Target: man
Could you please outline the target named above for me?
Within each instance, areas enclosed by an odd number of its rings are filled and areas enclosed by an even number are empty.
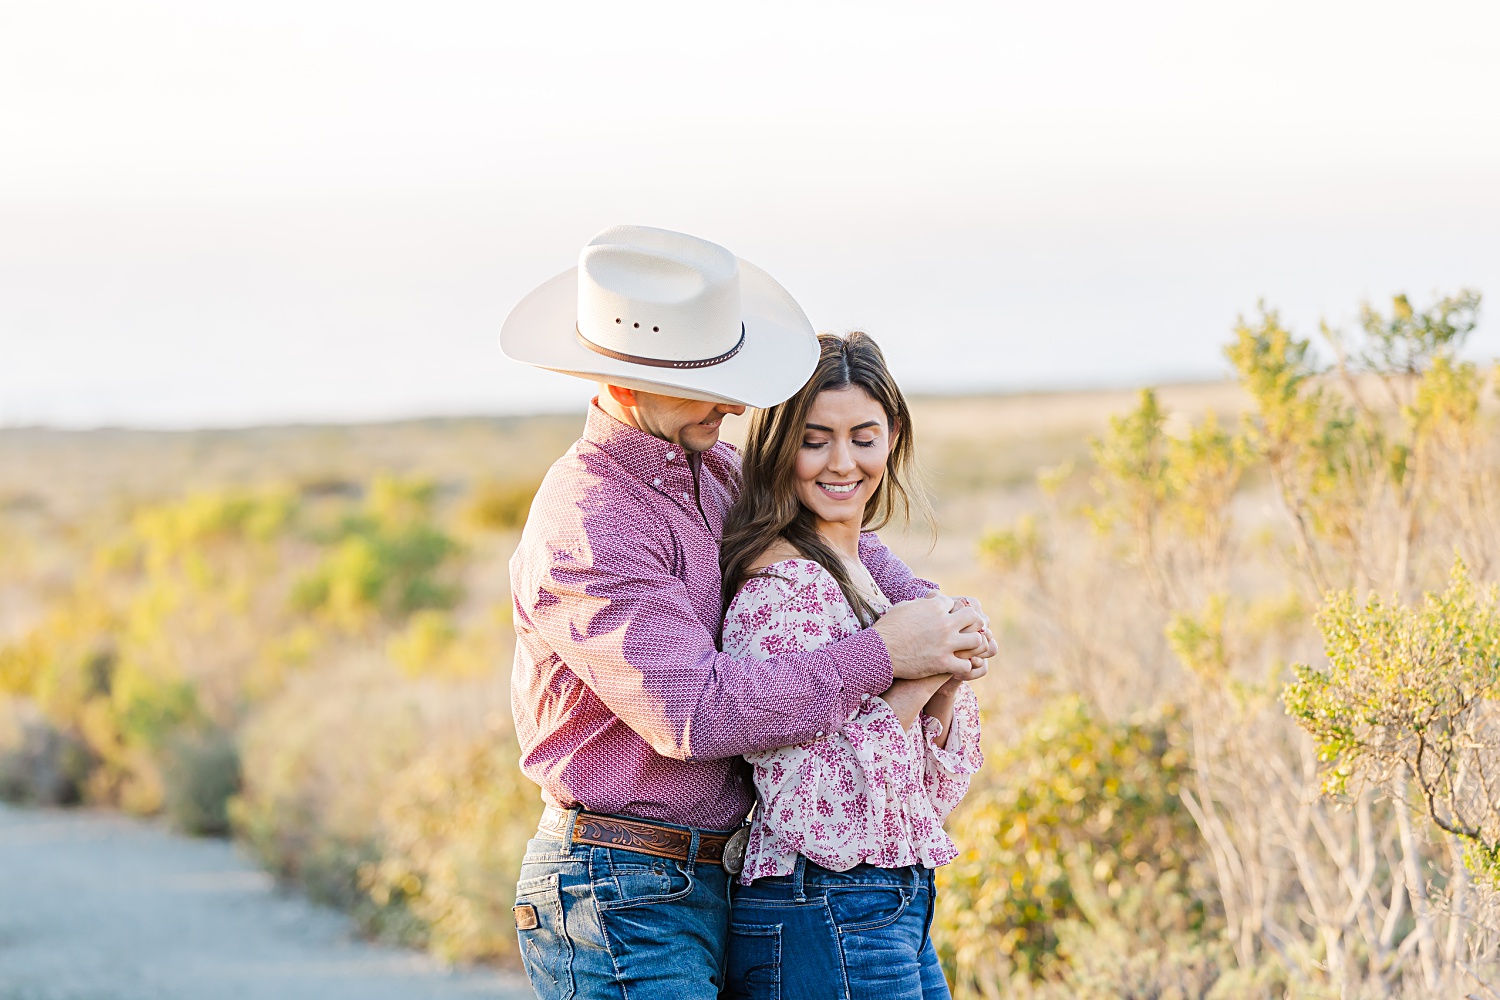
[[[524,772],[539,784],[547,807],[520,874],[515,911],[521,949],[532,984],[540,997],[713,998],[719,992],[728,918],[728,885],[744,840],[732,836],[754,800],[741,754],[804,742],[840,728],[861,702],[901,677],[980,673],[995,649],[977,607],[955,605],[913,574],[872,536],[862,543],[862,559],[896,607],[870,628],[816,652],[761,661],[732,659],[715,648],[722,612],[717,540],[739,484],[737,454],[717,438],[722,417],[790,397],[810,374],[819,352],[814,332],[792,297],[765,273],[703,239],[642,227],[618,227],[600,234],[582,251],[579,266],[542,285],[515,308],[502,329],[502,348],[513,359],[599,382],[582,437],[551,469],[539,489],[511,567],[517,642],[512,698]]]

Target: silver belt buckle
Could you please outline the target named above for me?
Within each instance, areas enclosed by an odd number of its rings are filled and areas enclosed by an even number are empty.
[[[722,865],[729,874],[738,875],[743,869],[749,836],[749,826],[741,826],[729,838],[725,844],[722,854]]]

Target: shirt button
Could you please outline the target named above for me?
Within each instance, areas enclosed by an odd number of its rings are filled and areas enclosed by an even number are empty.
[[[815,735],[817,736],[815,737],[821,738],[825,735],[823,731],[817,731]]]
[[[690,500],[690,494],[686,492],[681,494],[683,500],[686,501]]]
[[[666,461],[670,462],[674,460],[677,454],[673,451],[668,451],[665,455]]]
[[[654,478],[652,482],[653,486],[660,487],[662,484],[662,479],[658,477],[659,478]]]
[[[861,695],[861,702],[868,702],[871,696],[867,693]]]

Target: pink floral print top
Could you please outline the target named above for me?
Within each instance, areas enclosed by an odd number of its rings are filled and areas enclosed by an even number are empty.
[[[748,754],[758,801],[740,881],[746,885],[760,877],[791,874],[798,853],[829,869],[843,871],[863,862],[884,868],[917,865],[933,868],[953,861],[958,850],[941,825],[968,790],[970,778],[982,764],[978,707],[973,691],[965,683],[955,699],[952,725],[945,748],[936,744],[941,724],[925,716],[908,733],[883,698],[865,695],[842,728],[799,745]],[[744,585],[726,611],[722,647],[726,654],[763,659],[820,648],[859,631],[860,625],[833,576],[812,560],[790,559],[774,563]],[[891,606],[882,598],[875,608],[882,613]]]

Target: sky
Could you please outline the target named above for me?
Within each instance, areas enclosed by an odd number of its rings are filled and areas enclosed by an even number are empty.
[[[522,294],[570,265],[596,231],[628,221],[706,236],[771,272],[795,295],[819,330],[867,329],[884,347],[900,383],[911,392],[1017,391],[1207,379],[1227,374],[1221,350],[1236,320],[1266,302],[1306,336],[1322,321],[1352,329],[1360,306],[1406,291],[1418,305],[1465,287],[1500,296],[1500,7],[1481,3],[1280,2],[1112,3],[451,3],[0,0],[0,425],[190,427],[566,410],[583,406],[590,384],[509,363],[497,350],[499,325]],[[1486,318],[1470,345],[1474,357],[1500,356],[1500,325]]]

